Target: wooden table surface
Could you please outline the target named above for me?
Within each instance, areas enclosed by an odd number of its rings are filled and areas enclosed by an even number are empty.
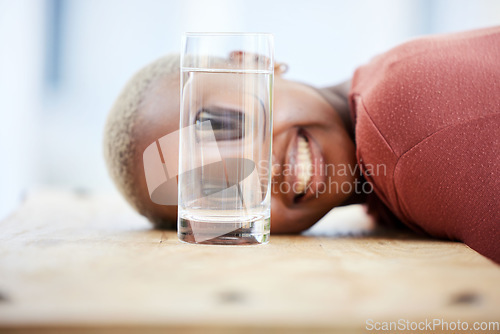
[[[179,243],[175,232],[153,231],[147,221],[133,212],[118,196],[88,194],[57,190],[45,190],[32,193],[16,213],[0,223],[0,332],[26,332],[39,333],[58,332],[149,333],[182,332],[197,333],[269,332],[298,333],[371,333],[366,328],[368,318],[374,321],[421,321],[436,319],[453,321],[500,321],[500,267],[462,244],[424,239],[408,234],[379,234],[361,237],[271,236],[270,244],[258,246],[202,246]],[[500,330],[477,331],[477,333],[496,333]]]

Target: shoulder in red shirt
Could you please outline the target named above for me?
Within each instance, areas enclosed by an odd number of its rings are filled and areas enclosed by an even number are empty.
[[[368,64],[359,68],[353,77],[349,100],[354,121],[358,163],[364,172],[366,179],[373,184],[376,195],[400,220],[415,229],[435,237],[461,241],[500,264],[500,182],[497,172],[500,166],[500,27],[421,38],[406,43],[378,56]],[[372,169],[381,164],[386,165],[385,169]]]

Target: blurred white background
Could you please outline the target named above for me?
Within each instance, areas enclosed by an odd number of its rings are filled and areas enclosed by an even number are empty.
[[[340,0],[162,0],[0,0],[0,219],[4,218],[19,204],[24,192],[32,187],[45,186],[69,187],[93,191],[114,189],[104,167],[101,148],[102,131],[108,110],[126,81],[137,69],[166,53],[179,51],[181,33],[187,31],[256,31],[271,32],[275,34],[276,59],[290,64],[289,78],[317,85],[330,85],[349,78],[355,68],[377,54],[412,37],[425,34],[450,32],[500,24],[500,1],[492,0]]]

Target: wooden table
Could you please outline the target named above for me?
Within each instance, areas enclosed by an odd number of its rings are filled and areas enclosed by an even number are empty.
[[[261,246],[202,246],[179,243],[174,232],[152,230],[148,222],[136,214],[117,196],[50,190],[31,193],[17,212],[0,224],[0,333],[92,332],[115,333],[198,333],[268,332],[285,333],[372,333],[366,329],[368,319],[381,322],[404,320],[419,321],[438,319],[454,321],[500,321],[500,267],[462,244],[424,239],[408,234],[378,234],[362,237],[272,236],[269,244]],[[499,333],[499,329],[476,333]]]

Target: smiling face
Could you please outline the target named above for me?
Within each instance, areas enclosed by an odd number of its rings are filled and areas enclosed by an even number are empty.
[[[354,144],[346,131],[339,115],[327,101],[313,88],[303,84],[283,79],[277,76],[274,85],[272,186],[271,231],[275,233],[295,233],[307,229],[331,209],[345,202],[351,195],[356,176],[351,173],[339,173],[340,170],[354,169],[356,165]],[[150,219],[158,226],[175,226],[177,210],[175,206],[163,206],[152,203],[146,186],[142,164],[142,154],[148,145],[166,134],[178,130],[179,118],[179,75],[171,75],[157,78],[144,93],[132,122],[130,134],[132,144],[126,150],[131,158],[118,164],[113,162],[113,153],[107,154],[107,162],[113,176],[121,191],[138,211]],[[110,115],[105,143],[113,151],[114,140],[111,135],[114,122],[123,122],[123,117]],[[226,109],[231,102],[231,95],[219,94],[211,103],[212,107]],[[124,168],[129,171],[124,182],[112,172]],[[224,91],[223,86],[218,82],[218,91]],[[116,151],[115,156],[123,156]]]
[[[308,228],[331,209],[345,202],[351,196],[351,191],[344,192],[341,185],[355,183],[355,176],[350,173],[338,173],[337,171],[347,168],[354,168],[356,163],[354,144],[344,127],[339,115],[332,107],[315,89],[299,83],[277,78],[275,85],[275,101],[273,125],[273,159],[279,166],[273,179],[272,216],[271,231],[279,233],[290,233],[299,232]],[[287,192],[287,185],[294,183],[300,185]],[[303,170],[312,170],[309,174]],[[352,186],[343,188],[351,190]]]

